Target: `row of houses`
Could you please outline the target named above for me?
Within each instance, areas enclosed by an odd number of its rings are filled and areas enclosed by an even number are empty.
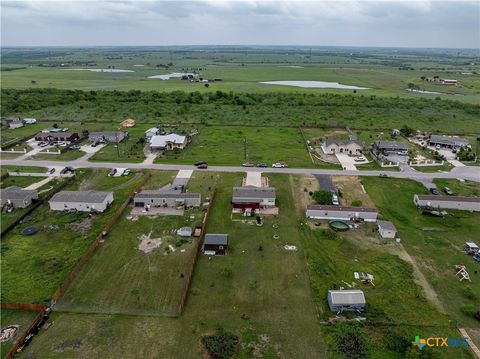
[[[26,118],[22,120],[20,118],[16,117],[8,117],[6,118],[2,118],[2,125],[9,128],[10,129],[15,129],[23,127],[26,124],[34,124],[38,121],[34,118]]]

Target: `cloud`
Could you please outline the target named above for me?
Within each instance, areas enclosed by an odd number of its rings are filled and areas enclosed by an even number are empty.
[[[2,46],[23,45],[50,45],[71,46],[104,45],[247,44],[270,45],[330,45],[363,46],[461,47],[480,48],[480,3],[474,2],[452,1],[448,2],[420,0],[416,1],[259,1],[131,1],[7,1],[1,1]]]

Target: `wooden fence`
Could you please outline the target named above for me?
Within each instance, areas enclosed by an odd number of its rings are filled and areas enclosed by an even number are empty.
[[[38,312],[47,309],[48,306],[44,304],[26,303],[8,303],[2,302],[1,304],[1,308],[4,309],[20,310],[25,311],[33,311]]]

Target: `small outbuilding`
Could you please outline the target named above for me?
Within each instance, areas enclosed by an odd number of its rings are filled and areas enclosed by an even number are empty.
[[[192,235],[192,228],[190,227],[183,227],[177,230],[177,235],[181,236],[182,237],[191,237]]]
[[[226,255],[228,247],[228,234],[206,234],[204,239],[204,243],[202,249],[203,253],[207,255]]]
[[[397,230],[393,223],[389,221],[379,220],[377,221],[378,231],[379,233],[382,238],[386,238],[391,239],[395,238]]]
[[[478,253],[479,252],[479,248],[477,244],[473,242],[466,242],[465,244],[465,248],[464,250],[466,254],[474,255]]]
[[[328,303],[331,311],[337,313],[341,313],[345,311],[364,311],[366,303],[364,294],[362,290],[328,290]]]

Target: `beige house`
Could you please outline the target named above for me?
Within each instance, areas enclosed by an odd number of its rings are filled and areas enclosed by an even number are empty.
[[[163,150],[184,149],[186,146],[188,141],[186,136],[176,134],[172,133],[167,135],[155,135],[150,138],[150,150]]]
[[[363,143],[358,140],[347,140],[331,139],[327,139],[322,145],[322,150],[327,154],[343,153],[348,154],[354,155],[361,154],[363,149]]]

